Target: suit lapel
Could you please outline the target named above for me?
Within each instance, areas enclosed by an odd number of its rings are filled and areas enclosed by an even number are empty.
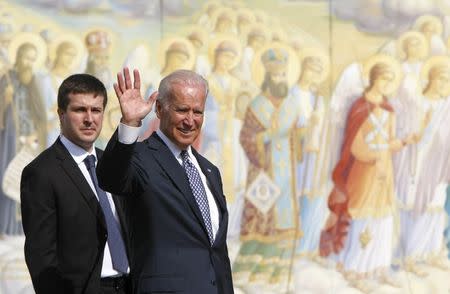
[[[207,237],[207,231],[201,213],[195,200],[194,196],[190,187],[188,179],[183,168],[174,156],[170,150],[159,137],[156,133],[154,133],[147,141],[149,148],[159,152],[154,152],[152,153],[155,159],[159,164],[162,169],[166,172],[171,180],[175,186],[182,194],[188,203],[199,222],[202,226],[204,230],[206,239]]]
[[[57,152],[57,157],[60,159],[62,168],[73,182],[80,192],[83,198],[87,203],[92,212],[99,220],[101,225],[102,225],[106,228],[105,220],[98,201],[95,195],[82,173],[70,154],[61,142],[59,138],[54,145]]]

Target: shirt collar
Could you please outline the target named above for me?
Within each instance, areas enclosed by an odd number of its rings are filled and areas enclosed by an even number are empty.
[[[66,148],[69,152],[77,164],[78,165],[82,162],[83,162],[85,158],[89,155],[94,155],[97,162],[97,159],[95,147],[93,147],[91,154],[79,146],[75,144],[61,134],[60,139],[62,143]]]
[[[180,155],[180,154],[182,150],[176,145],[159,129],[156,132],[157,134],[163,141],[168,147],[169,149],[176,158],[181,158]],[[191,146],[188,146],[187,151],[189,155],[189,157],[192,157],[193,156],[191,148]]]

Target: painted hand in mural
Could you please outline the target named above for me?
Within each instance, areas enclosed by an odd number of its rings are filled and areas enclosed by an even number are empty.
[[[114,88],[119,101],[122,117],[121,122],[127,125],[136,127],[140,126],[143,118],[150,112],[158,94],[158,92],[154,92],[146,101],[142,96],[140,90],[140,78],[139,71],[135,69],[133,72],[134,80],[133,84],[128,67],[122,70],[124,71],[117,74],[117,83],[114,83]]]

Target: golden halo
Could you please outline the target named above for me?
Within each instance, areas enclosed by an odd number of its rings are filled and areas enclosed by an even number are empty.
[[[286,43],[289,41],[287,41],[288,39],[286,31],[281,27],[279,27],[275,26],[274,28],[273,26],[270,33],[271,37],[271,41],[274,41]]]
[[[242,1],[231,1],[226,4],[226,5],[231,8],[235,10],[239,9],[244,8],[246,7],[245,3]]]
[[[242,50],[240,42],[234,35],[228,34],[221,34],[216,37],[210,41],[210,44],[208,50],[208,56],[211,66],[213,66],[215,61],[214,56],[215,58],[215,51],[218,46],[224,41],[229,41],[232,45],[236,51],[237,53],[236,57],[235,57],[232,65],[231,68],[234,68],[239,62],[241,58],[241,54]]]
[[[449,70],[449,74],[450,72],[450,57],[448,56],[432,56],[426,60],[421,70],[420,77],[421,75],[421,80],[424,81],[424,85],[428,83],[428,79],[429,71],[436,66],[440,66],[447,67]]]
[[[251,34],[255,32],[258,32],[258,34],[263,36],[266,44],[270,42],[270,38],[271,36],[269,31],[270,31],[265,25],[261,24],[254,24],[250,26],[248,31],[246,34],[246,39],[245,41],[247,42],[249,34]]]
[[[178,42],[183,44],[187,50],[189,55],[188,59],[181,69],[187,69],[192,70],[195,63],[196,58],[195,49],[191,42],[187,39],[183,37],[168,37],[170,38],[163,39],[159,47],[158,59],[160,63],[160,67],[162,70],[165,66],[166,60],[166,52],[173,43]]]
[[[420,30],[423,24],[428,22],[432,22],[435,26],[437,30],[436,34],[441,35],[443,31],[443,27],[441,19],[439,17],[432,15],[423,15],[416,19],[416,20],[413,27],[417,30]]]
[[[365,83],[365,87],[369,85],[369,77],[370,71],[375,64],[382,63],[387,64],[391,68],[394,75],[394,80],[392,83],[392,88],[391,92],[394,92],[398,87],[403,77],[403,74],[400,63],[393,57],[388,55],[382,54],[375,54],[366,60],[363,65],[363,79]]]
[[[236,13],[237,21],[239,21],[239,16],[241,15],[247,18],[251,24],[254,24],[256,22],[256,18],[254,14],[251,9],[250,9],[246,7],[242,7],[244,8],[239,8]]]
[[[108,40],[109,41],[108,50],[111,50],[111,48],[114,48],[116,43],[117,43],[117,37],[116,33],[112,30],[108,28],[102,27],[98,26],[100,27],[90,27],[89,29],[85,30],[83,34],[82,33],[83,38],[82,41],[86,49],[86,45],[85,40],[88,35],[97,31],[104,32],[107,34]]]
[[[33,68],[35,69],[39,68],[43,66],[46,60],[47,56],[47,46],[43,38],[37,34],[28,32],[21,32],[14,36],[14,38],[12,39],[8,49],[9,57],[13,64],[16,60],[16,56],[18,48],[26,43],[33,44],[36,48],[37,56],[36,60],[33,64]]]
[[[209,1],[205,3],[204,3],[201,10],[202,13],[207,13],[208,11],[209,10],[213,8],[216,9],[223,7],[224,7],[222,3],[219,1]]]
[[[429,50],[429,46],[425,36],[420,32],[416,31],[407,31],[400,36],[397,41],[397,50],[398,54],[401,59],[405,59],[406,57],[403,46],[404,42],[408,39],[413,38],[417,39],[420,43],[421,47],[420,58],[424,58],[429,55],[428,54]]]
[[[214,32],[216,28],[217,22],[221,15],[225,15],[226,14],[230,17],[232,25],[232,29],[233,31],[236,27],[236,15],[232,9],[227,7],[222,7],[215,10],[212,17],[212,31]]]
[[[294,50],[300,54],[301,54],[301,52],[305,46],[306,42],[303,37],[299,36],[293,36],[295,37],[291,37],[288,43],[289,43],[291,47],[293,47]]]
[[[73,59],[71,67],[71,69],[75,68],[80,65],[81,62],[84,55],[85,48],[83,43],[80,38],[72,34],[66,33],[62,33],[64,34],[61,34],[57,37],[55,39],[51,44],[49,50],[50,59],[53,63],[54,62],[56,57],[58,47],[64,42],[67,42],[71,44],[75,47],[76,51],[76,55]]]
[[[302,66],[302,64],[305,58],[310,57],[318,58],[320,61],[323,67],[321,74],[316,82],[319,84],[323,82],[328,77],[330,70],[330,62],[329,57],[325,52],[323,49],[315,47],[309,47],[302,49],[300,52],[300,69]]]
[[[0,23],[5,26],[9,27],[11,29],[8,31],[3,31],[0,35],[0,40],[10,40],[15,37],[14,36],[17,31],[18,24],[16,22],[13,16],[9,14],[5,13],[5,14],[0,15]]]
[[[260,9],[254,11],[255,18],[257,23],[263,24],[267,24],[267,23],[269,19],[268,14],[264,11]]]
[[[188,39],[189,35],[196,33],[202,39],[204,48],[205,47],[207,47],[208,41],[208,34],[207,30],[203,27],[199,25],[193,24],[194,25],[183,26],[178,35],[185,36],[185,38]]]
[[[251,66],[252,72],[252,77],[254,82],[259,86],[261,86],[265,76],[266,71],[262,63],[261,58],[266,51],[270,49],[281,49],[285,50],[288,54],[287,69],[287,81],[289,87],[293,86],[297,81],[299,76],[300,70],[300,64],[298,56],[294,50],[289,46],[285,44],[278,42],[273,42],[264,46],[259,50],[255,54],[253,58]]]

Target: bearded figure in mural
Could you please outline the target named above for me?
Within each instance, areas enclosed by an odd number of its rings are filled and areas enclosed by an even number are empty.
[[[12,41],[10,47],[12,59],[14,63],[13,67],[0,78],[0,183],[3,183],[8,165],[23,148],[28,148],[30,152],[36,152],[43,149],[46,143],[46,114],[44,102],[38,94],[36,85],[34,68],[38,65],[42,65],[46,57],[46,46],[44,41],[37,35],[29,33],[24,33],[16,36]],[[23,233],[20,214],[20,208],[15,200],[10,198],[2,188],[0,194],[0,235],[15,235]]]
[[[88,33],[85,37],[85,44],[88,51],[88,57],[87,66],[85,72],[92,75],[96,77],[103,82],[107,90],[108,91],[112,90],[113,82],[113,76],[110,68],[111,42],[111,38],[110,33],[104,30],[93,30]]]
[[[365,292],[371,292],[366,279],[375,278],[383,283],[387,283],[393,286],[398,286],[397,282],[390,277],[389,269],[392,262],[392,252],[395,245],[394,235],[399,235],[394,230],[394,220],[396,209],[392,157],[393,153],[400,150],[406,144],[412,142],[412,135],[402,141],[395,136],[395,115],[392,107],[385,96],[393,92],[398,85],[401,74],[400,68],[395,59],[387,56],[375,56],[365,64],[369,80],[369,85],[365,90],[362,97],[353,104],[348,115],[340,159],[333,172],[334,187],[328,199],[330,214],[321,235],[320,244],[320,255],[325,256],[333,255],[347,280],[355,287]]]
[[[269,47],[263,48],[255,62],[262,62],[265,68],[260,71],[264,76],[260,94],[249,103],[240,135],[240,141],[249,161],[249,168],[247,180],[247,189],[241,224],[241,238],[242,244],[233,269],[236,284],[244,287],[250,283],[262,283],[263,287],[278,287],[285,289],[290,277],[290,262],[294,252],[286,249],[293,247],[300,234],[298,220],[298,204],[296,199],[295,168],[297,162],[295,149],[300,141],[296,127],[299,115],[299,104],[297,99],[289,95],[289,82],[293,83],[298,76],[298,67],[299,63],[293,50],[283,46],[274,44]],[[292,73],[295,79],[288,80]],[[297,66],[296,70],[292,70],[291,66]]]

